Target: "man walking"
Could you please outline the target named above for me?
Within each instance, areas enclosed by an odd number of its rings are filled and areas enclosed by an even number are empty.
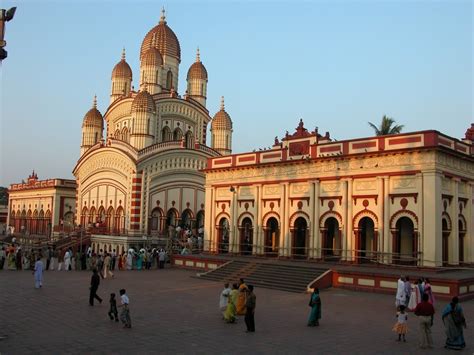
[[[94,306],[94,298],[98,300],[102,304],[102,300],[96,293],[98,289],[100,282],[100,278],[98,274],[97,269],[93,269],[93,274],[91,278],[90,293],[89,302],[90,306]]]
[[[51,261],[53,254],[51,247],[48,247],[47,254],[46,266],[46,270],[49,270]]]
[[[252,290],[254,289],[253,285],[248,285],[247,289],[246,306],[245,321],[247,328],[246,332],[255,332],[255,322],[254,317],[256,305],[256,297]]]
[[[433,341],[431,333],[431,329],[433,322],[433,316],[435,312],[433,305],[429,301],[429,296],[425,293],[422,297],[422,302],[417,305],[414,311],[415,315],[419,317],[420,323],[421,338],[421,342],[420,346],[422,349],[429,348],[433,348]]]

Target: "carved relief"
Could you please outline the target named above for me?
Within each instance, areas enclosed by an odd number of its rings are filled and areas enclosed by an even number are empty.
[[[244,187],[240,188],[239,192],[240,196],[253,196],[252,192],[252,188],[250,187]]]
[[[377,189],[376,184],[376,180],[374,179],[370,179],[372,180],[355,180],[354,183],[355,190],[358,191],[375,190]]]
[[[308,193],[309,189],[309,185],[306,183],[302,183],[304,184],[292,184],[292,193],[297,194],[303,194]]]
[[[229,189],[230,188],[220,188],[218,189],[217,190],[217,196],[220,197],[226,197],[230,195],[231,193]]]
[[[446,191],[450,191],[450,180],[444,177],[441,179],[442,189],[442,190]]]
[[[269,185],[264,187],[264,194],[267,195],[278,195],[280,193],[280,189],[281,189],[279,185]]]
[[[393,178],[393,188],[396,189],[409,189],[416,188],[416,179],[414,178]]]
[[[322,183],[321,186],[321,190],[324,194],[324,192],[330,193],[335,192],[339,192],[341,189],[341,183],[339,182],[335,182],[337,183]]]

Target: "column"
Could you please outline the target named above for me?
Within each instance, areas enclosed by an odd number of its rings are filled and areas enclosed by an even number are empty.
[[[422,256],[422,266],[442,266],[442,225],[441,216],[442,210],[441,187],[441,179],[440,174],[435,171],[423,172],[423,194],[422,198],[423,208],[423,230],[424,234]]]
[[[347,261],[353,261],[355,257],[354,245],[353,240],[354,242],[353,227],[353,212],[352,214],[353,206],[352,196],[353,192],[353,180],[351,177],[347,182],[347,219],[346,223],[347,231]]]
[[[314,256],[315,234],[315,230],[314,205],[315,185],[314,181],[310,181],[309,183],[310,187],[309,204],[310,202],[310,226],[309,235],[309,251],[308,256],[310,259],[315,257]]]
[[[288,183],[283,183],[279,185],[281,186],[280,201],[281,220],[280,222],[281,226],[280,231],[279,245],[280,244],[279,256],[288,256],[287,245],[287,240],[289,232],[287,210],[288,199],[287,198],[287,191]]]
[[[205,188],[205,208],[204,239],[204,250],[210,252],[216,252],[214,237],[214,232],[215,226],[213,226],[213,221],[215,217],[214,214],[214,188],[207,186]]]
[[[378,193],[377,202],[377,206],[376,210],[378,221],[377,232],[378,230],[377,241],[377,252],[383,252],[384,248],[384,208],[384,181],[383,177],[377,177],[377,195]],[[383,258],[377,257],[377,261],[382,261],[383,263]]]
[[[474,182],[468,182],[466,188],[469,199],[464,213],[464,215],[466,218],[466,232],[464,238],[464,246],[465,252],[464,250],[465,259],[464,257],[465,262],[474,262],[474,205],[473,207],[474,201],[473,197],[474,195]]]
[[[390,263],[392,259],[390,255],[392,251],[391,241],[390,224],[390,200],[389,195],[390,189],[389,191],[390,176],[382,177],[383,181],[383,194],[381,197],[381,201],[383,201],[383,243],[384,247],[383,249],[384,255],[383,262]]]
[[[341,237],[342,251],[341,256],[341,260],[346,261],[347,261],[347,238],[348,240],[347,231],[348,218],[347,215],[347,203],[348,189],[348,185],[347,180],[342,180],[343,186],[343,195],[342,199],[343,205],[343,210],[341,214],[342,216]],[[334,203],[338,203],[340,202],[336,202]]]
[[[320,213],[320,203],[319,199],[320,195],[320,181],[315,179],[314,184],[314,195],[312,196],[314,205],[314,213],[312,217],[314,222],[313,223],[314,254],[313,258],[321,258],[321,251],[322,245],[320,229],[319,225]]]
[[[253,254],[259,255],[263,253],[262,232],[262,213],[261,202],[262,188],[262,184],[256,186],[255,206],[256,206],[255,210],[255,214],[256,218],[254,222],[255,222],[255,228],[254,245],[256,245],[255,250],[254,248]]]
[[[232,253],[236,253],[239,251],[238,238],[237,214],[237,203],[238,187],[235,187],[235,189],[232,193],[231,212],[230,231],[229,242],[231,244],[229,248],[229,252]]]
[[[459,200],[458,202],[459,194],[459,188],[460,178],[452,178],[452,185],[453,199],[452,201],[449,215],[450,215],[452,223],[450,235],[449,250],[449,258],[448,260],[449,264],[458,265],[459,263],[459,227],[458,223],[459,207]]]

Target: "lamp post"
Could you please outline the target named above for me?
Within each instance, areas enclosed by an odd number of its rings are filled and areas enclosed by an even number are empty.
[[[0,61],[3,61],[3,59],[7,58],[7,52],[4,48],[6,45],[6,41],[4,40],[5,30],[5,23],[13,19],[16,9],[16,7],[13,7],[8,10],[2,9],[0,9]]]

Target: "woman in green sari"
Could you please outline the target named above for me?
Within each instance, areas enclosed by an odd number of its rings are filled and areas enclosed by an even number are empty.
[[[447,337],[445,345],[445,348],[457,350],[461,350],[466,346],[462,329],[466,327],[466,322],[462,308],[459,304],[459,300],[458,297],[453,297],[452,301],[447,305],[443,311],[442,315],[442,319],[444,324],[446,337]]]
[[[226,310],[224,314],[224,320],[228,323],[235,323],[236,319],[236,307],[239,295],[238,285],[234,282],[233,287],[233,288],[229,295],[228,300],[227,306]]]
[[[319,319],[321,319],[321,300],[319,294],[319,290],[318,288],[314,288],[314,290],[311,296],[310,300],[309,305],[311,308],[311,310],[308,322],[308,326],[319,326]]]

